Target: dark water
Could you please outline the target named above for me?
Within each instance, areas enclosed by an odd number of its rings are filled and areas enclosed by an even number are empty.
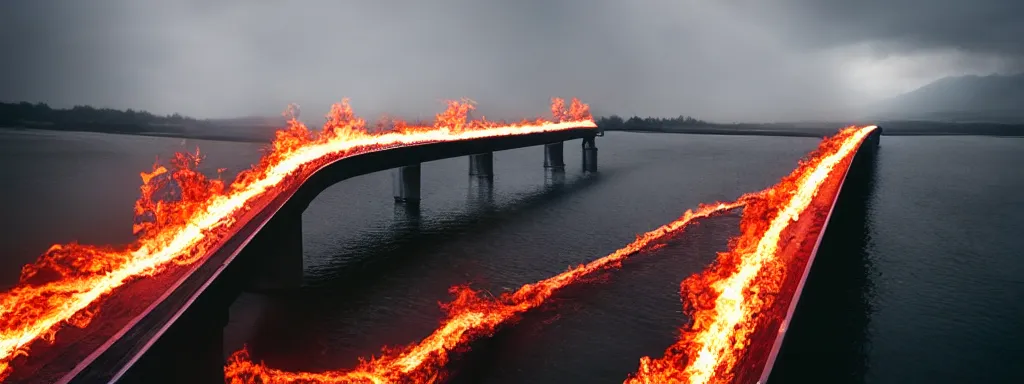
[[[580,173],[578,141],[566,145],[567,170],[562,174],[543,171],[540,147],[496,153],[493,183],[467,177],[467,159],[452,159],[424,164],[423,203],[418,210],[394,205],[388,173],[371,174],[343,182],[323,193],[303,216],[305,284],[301,291],[278,296],[244,295],[233,306],[225,341],[232,351],[247,343],[254,356],[277,368],[311,370],[346,368],[385,345],[401,345],[416,341],[434,329],[442,315],[437,303],[449,300],[448,287],[466,283],[496,294],[562,271],[568,266],[602,256],[701,202],[726,199],[773,184],[818,142],[802,138],[639,134],[614,133],[600,139],[600,173]],[[772,382],[1024,382],[1024,268],[1021,217],[1024,212],[1024,139],[965,137],[883,137],[874,175],[836,215],[843,219],[831,226],[773,377]],[[483,341],[453,364],[457,383],[621,382],[643,355],[659,356],[674,339],[681,317],[678,282],[703,268],[735,233],[736,217],[707,220],[658,251],[638,256],[618,270],[560,293],[553,303]],[[156,155],[202,147],[211,167],[241,168],[258,158],[258,145],[93,134],[0,131],[1,200],[0,287],[15,283],[19,268],[54,242],[118,243],[130,241],[131,205],[137,194],[138,172],[150,167]]]

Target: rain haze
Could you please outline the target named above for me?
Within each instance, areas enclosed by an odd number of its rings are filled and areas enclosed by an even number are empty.
[[[142,109],[163,114],[175,112],[202,118],[278,114],[289,103],[299,103],[307,113],[325,113],[329,104],[347,96],[361,115],[385,113],[424,118],[439,110],[441,100],[467,97],[478,102],[483,112],[500,118],[543,114],[551,96],[578,97],[591,104],[597,114],[668,116],[686,114],[713,121],[767,121],[853,118],[862,107],[950,75],[1012,73],[1024,70],[1024,46],[1017,39],[1024,34],[1024,3],[1016,0],[953,1],[812,1],[808,0],[644,1],[361,1],[180,1],[172,2],[107,0],[67,2],[43,0],[7,2],[0,6],[0,36],[6,55],[1,72],[0,101],[45,101],[58,108],[81,104],[109,107]]]

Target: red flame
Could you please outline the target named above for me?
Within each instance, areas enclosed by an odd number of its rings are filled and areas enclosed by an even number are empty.
[[[355,116],[347,100],[333,106],[322,131],[312,131],[296,119],[294,105],[285,113],[290,119],[286,128],[277,132],[271,148],[258,164],[240,174],[228,185],[217,179],[209,179],[197,170],[199,154],[176,154],[168,168],[156,165],[151,172],[142,172],[141,196],[134,207],[139,222],[133,228],[139,239],[132,244],[120,249],[73,244],[54,245],[34,263],[24,267],[18,285],[0,295],[0,381],[10,375],[12,359],[27,354],[32,343],[40,339],[52,341],[59,330],[66,325],[85,328],[99,309],[102,299],[129,281],[163,272],[176,265],[196,265],[218,241],[238,228],[236,221],[249,211],[262,208],[268,197],[292,187],[320,167],[342,158],[398,146],[555,131],[585,127],[596,128],[587,106],[574,98],[567,112],[561,99],[554,99],[553,103],[561,106],[555,111],[557,122],[540,119],[509,123],[466,118],[474,106],[468,102],[450,102],[447,109],[438,115],[432,125],[415,125],[400,121],[392,122],[395,129],[389,132],[367,132],[365,121]],[[169,184],[175,187],[178,196],[172,200],[160,200],[154,195]]]
[[[314,373],[281,371],[253,362],[245,349],[234,353],[225,368],[226,377],[230,383],[376,383],[399,382],[430,383],[443,378],[442,366],[448,361],[450,352],[464,346],[473,339],[490,334],[499,326],[525,311],[539,306],[557,290],[579,281],[588,274],[617,266],[626,258],[642,250],[657,246],[653,242],[680,231],[693,220],[745,206],[740,235],[732,242],[730,251],[722,253],[710,269],[682,282],[687,313],[693,316],[692,325],[683,329],[680,341],[671,347],[661,360],[642,359],[640,372],[628,379],[628,383],[697,383],[729,380],[736,363],[757,323],[754,318],[773,303],[773,292],[777,292],[785,266],[775,260],[782,232],[804,212],[823,184],[834,175],[833,170],[846,168],[859,145],[874,127],[859,129],[850,127],[827,139],[791,174],[772,187],[758,193],[745,195],[734,202],[702,206],[695,211],[688,211],[679,219],[638,237],[636,241],[609,255],[537,283],[528,284],[511,294],[505,294],[496,299],[485,299],[466,287],[453,287],[456,300],[444,306],[449,315],[437,330],[419,343],[397,349],[385,349],[380,357],[361,361],[355,369]]]

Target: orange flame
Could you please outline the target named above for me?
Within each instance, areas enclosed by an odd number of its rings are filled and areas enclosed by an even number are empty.
[[[385,349],[381,357],[361,361],[354,370],[316,373],[293,373],[269,368],[251,361],[247,350],[243,349],[232,355],[225,369],[225,374],[230,383],[277,383],[296,382],[319,383],[375,383],[408,382],[426,383],[438,381],[443,375],[441,368],[447,363],[450,352],[477,338],[491,334],[499,326],[526,311],[540,306],[558,290],[595,272],[619,266],[622,261],[644,249],[657,240],[678,232],[694,220],[708,217],[741,207],[752,196],[745,196],[735,202],[703,205],[694,210],[688,210],[677,220],[639,236],[634,242],[606,256],[544,280],[523,286],[514,292],[506,293],[495,299],[484,299],[470,288],[458,286],[450,290],[457,297],[453,302],[443,305],[449,315],[437,330],[418,343],[399,349]]]
[[[138,240],[125,248],[117,249],[76,244],[54,245],[34,263],[24,266],[18,286],[0,294],[0,382],[10,374],[12,360],[28,353],[29,346],[38,339],[52,341],[63,326],[86,327],[99,308],[99,302],[119,287],[139,277],[155,275],[175,265],[195,265],[222,238],[237,228],[236,222],[247,212],[262,208],[269,196],[295,186],[317,169],[341,158],[399,146],[555,131],[596,126],[586,105],[573,98],[570,110],[564,110],[564,101],[557,99],[552,103],[561,105],[556,114],[558,121],[540,119],[509,123],[466,119],[473,106],[470,102],[450,102],[445,112],[438,114],[432,126],[416,125],[396,121],[391,132],[367,132],[365,121],[355,116],[346,100],[333,106],[322,131],[312,131],[296,119],[297,107],[292,105],[284,114],[290,118],[287,127],[277,132],[270,150],[257,165],[239,174],[229,186],[219,180],[209,179],[197,170],[199,154],[177,154],[171,161],[171,171],[161,165],[142,173],[141,196],[135,206],[135,213],[142,222],[133,225]],[[177,190],[177,200],[163,202],[154,195],[172,181]]]
[[[791,174],[747,204],[741,222],[741,234],[730,243],[730,250],[719,254],[715,263],[708,270],[685,279],[681,285],[685,311],[693,321],[681,330],[680,339],[667,349],[661,359],[641,358],[639,371],[625,382],[630,384],[653,383],[724,383],[732,381],[737,365],[762,315],[771,308],[786,272],[786,265],[780,259],[780,249],[785,243],[784,232],[804,214],[822,187],[833,176],[838,177],[841,173],[832,171],[847,169],[860,144],[876,126],[862,128],[846,128],[836,135],[823,141],[817,150]]]
[[[490,334],[499,326],[523,312],[539,306],[557,290],[576,282],[593,272],[619,266],[624,259],[644,249],[657,240],[678,232],[692,221],[744,206],[741,235],[731,243],[731,251],[722,253],[710,270],[686,279],[682,284],[688,313],[693,315],[693,326],[683,330],[680,341],[671,347],[662,359],[642,358],[640,372],[628,379],[627,383],[702,383],[712,380],[724,382],[731,379],[731,373],[756,324],[754,318],[773,303],[772,291],[777,292],[784,266],[774,260],[783,231],[804,212],[823,184],[832,176],[835,169],[845,169],[860,143],[875,127],[858,128],[849,127],[825,141],[791,174],[772,187],[758,193],[748,194],[733,202],[701,206],[695,211],[688,211],[679,219],[638,237],[636,241],[609,255],[542,281],[525,285],[516,291],[493,300],[483,299],[467,287],[453,287],[456,300],[444,306],[449,315],[437,330],[419,343],[400,349],[385,349],[381,357],[361,361],[355,370],[316,373],[280,371],[253,362],[245,348],[232,355],[225,369],[226,378],[232,383],[380,383],[403,382],[431,383],[444,377],[441,368],[448,360],[449,353],[478,337]]]

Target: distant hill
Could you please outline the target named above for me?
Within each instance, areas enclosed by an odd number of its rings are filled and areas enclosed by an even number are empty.
[[[946,77],[912,91],[885,101],[874,107],[871,115],[877,119],[892,120],[923,120],[953,122],[977,122],[1024,123],[1024,73],[1013,75],[1002,75]]]

